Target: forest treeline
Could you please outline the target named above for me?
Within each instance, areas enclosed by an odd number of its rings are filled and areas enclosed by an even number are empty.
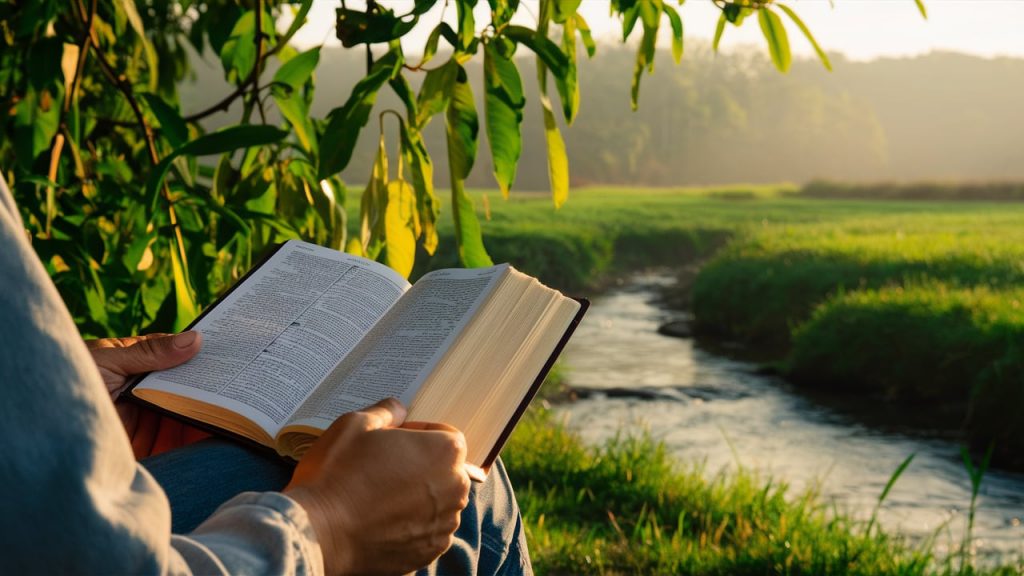
[[[1024,179],[1024,116],[1017,100],[1024,91],[1024,59],[1002,58],[988,59],[944,51],[916,57],[855,62],[834,54],[834,72],[826,72],[816,60],[797,61],[788,75],[779,74],[761,52],[752,48],[713,54],[706,45],[692,43],[681,65],[674,66],[666,50],[659,54],[655,74],[643,77],[638,111],[629,109],[629,79],[635,56],[630,49],[602,46],[593,60],[581,62],[580,79],[583,98],[577,121],[565,131],[573,185],[608,184],[667,186],[736,183],[804,182],[814,179],[853,181],[983,181]],[[527,105],[523,127],[523,150],[515,190],[543,190],[548,188],[545,147],[535,79],[528,64],[523,69]],[[313,114],[320,117],[345,101],[355,81],[365,72],[365,54],[326,47],[322,52]],[[372,122],[363,130],[354,159],[343,176],[357,187],[368,178],[377,139],[378,123]],[[185,112],[220,98],[203,87],[222,84],[218,69],[197,64],[197,81],[182,90]],[[489,153],[480,153],[469,186],[494,188]],[[439,118],[427,130],[426,144],[437,159],[445,157],[444,130]],[[481,115],[483,111],[479,63],[468,66]],[[376,109],[401,108],[392,94],[383,90]],[[447,171],[440,165],[435,171],[438,186],[447,186]],[[481,128],[481,150],[486,150],[486,135]]]

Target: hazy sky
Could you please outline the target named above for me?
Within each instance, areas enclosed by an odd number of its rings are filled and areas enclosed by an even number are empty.
[[[1007,55],[1024,57],[1024,0],[925,0],[929,20],[921,19],[913,0],[834,0],[834,7],[826,0],[788,0],[787,4],[799,14],[825,50],[842,52],[854,59],[862,60],[885,56],[913,55],[937,49],[958,51],[984,56]],[[339,44],[333,33],[334,9],[340,5],[340,0],[314,0],[308,23],[294,40],[300,45]],[[708,0],[690,0],[679,9],[684,21],[685,40],[699,39],[710,40],[720,11]],[[608,17],[608,0],[583,0],[581,11],[597,37],[612,40],[621,35],[621,24]],[[740,28],[727,27],[721,47],[764,42],[756,19],[752,19]],[[421,17],[421,22],[405,46],[408,52],[420,52],[428,33],[443,15],[439,8]],[[813,50],[797,29],[786,20],[793,52],[799,55],[813,55]],[[413,4],[412,0],[380,0],[381,4],[405,13]],[[537,0],[523,0],[522,21],[531,22],[537,6]],[[479,0],[477,22],[488,19],[486,0]],[[455,10],[453,5],[444,14],[445,20],[454,21]],[[348,0],[349,8],[358,8],[365,4],[360,0]]]

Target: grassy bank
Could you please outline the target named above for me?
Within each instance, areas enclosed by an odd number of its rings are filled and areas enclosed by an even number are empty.
[[[690,574],[719,575],[806,574],[810,575],[1019,574],[1021,567],[1010,566],[978,570],[968,566],[961,571],[958,557],[936,558],[930,541],[915,545],[831,508],[813,492],[792,492],[784,482],[774,482],[743,471],[711,477],[699,465],[674,463],[663,447],[646,437],[623,437],[599,447],[588,447],[543,409],[534,409],[517,429],[503,455],[517,492],[535,568],[542,574]]]
[[[915,217],[890,218],[882,214],[870,219],[801,226],[769,226],[737,239],[703,270],[694,287],[694,307],[701,329],[779,350],[787,350],[792,328],[809,317],[818,305],[837,292],[910,285],[931,279],[957,286],[982,286],[998,290],[1024,284],[1024,212],[1019,211],[1010,218],[1003,218],[994,210],[972,217],[925,213]]]
[[[806,386],[830,386],[910,402],[924,410],[930,405],[952,402],[966,402],[965,427],[978,450],[993,442],[998,462],[1017,468],[1024,468],[1024,453],[1021,442],[1024,432],[1020,411],[1024,401],[1024,289],[1000,291],[984,287],[957,288],[931,283],[907,287],[897,286],[838,294],[817,307],[809,320],[796,329],[788,362],[791,379]]]

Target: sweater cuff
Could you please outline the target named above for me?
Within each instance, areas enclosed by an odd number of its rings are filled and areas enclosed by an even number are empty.
[[[305,560],[304,565],[311,569],[310,574],[324,574],[323,555],[315,532],[305,509],[300,504],[283,493],[277,492],[243,492],[224,503],[219,507],[217,512],[231,508],[255,506],[269,509],[279,514],[288,525],[294,530],[300,554]],[[217,515],[216,511],[213,516]]]

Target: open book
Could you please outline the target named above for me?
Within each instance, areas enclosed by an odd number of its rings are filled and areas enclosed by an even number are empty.
[[[390,269],[376,262],[303,242],[285,242],[192,325],[205,339],[200,353],[184,365],[146,375],[130,390],[135,398],[191,420],[247,438],[297,460],[337,417],[394,396],[409,407],[408,421],[444,422],[463,431],[467,440],[467,461],[487,470],[587,307],[585,301],[573,300],[504,264],[480,269],[443,269],[424,275],[414,286]]]

